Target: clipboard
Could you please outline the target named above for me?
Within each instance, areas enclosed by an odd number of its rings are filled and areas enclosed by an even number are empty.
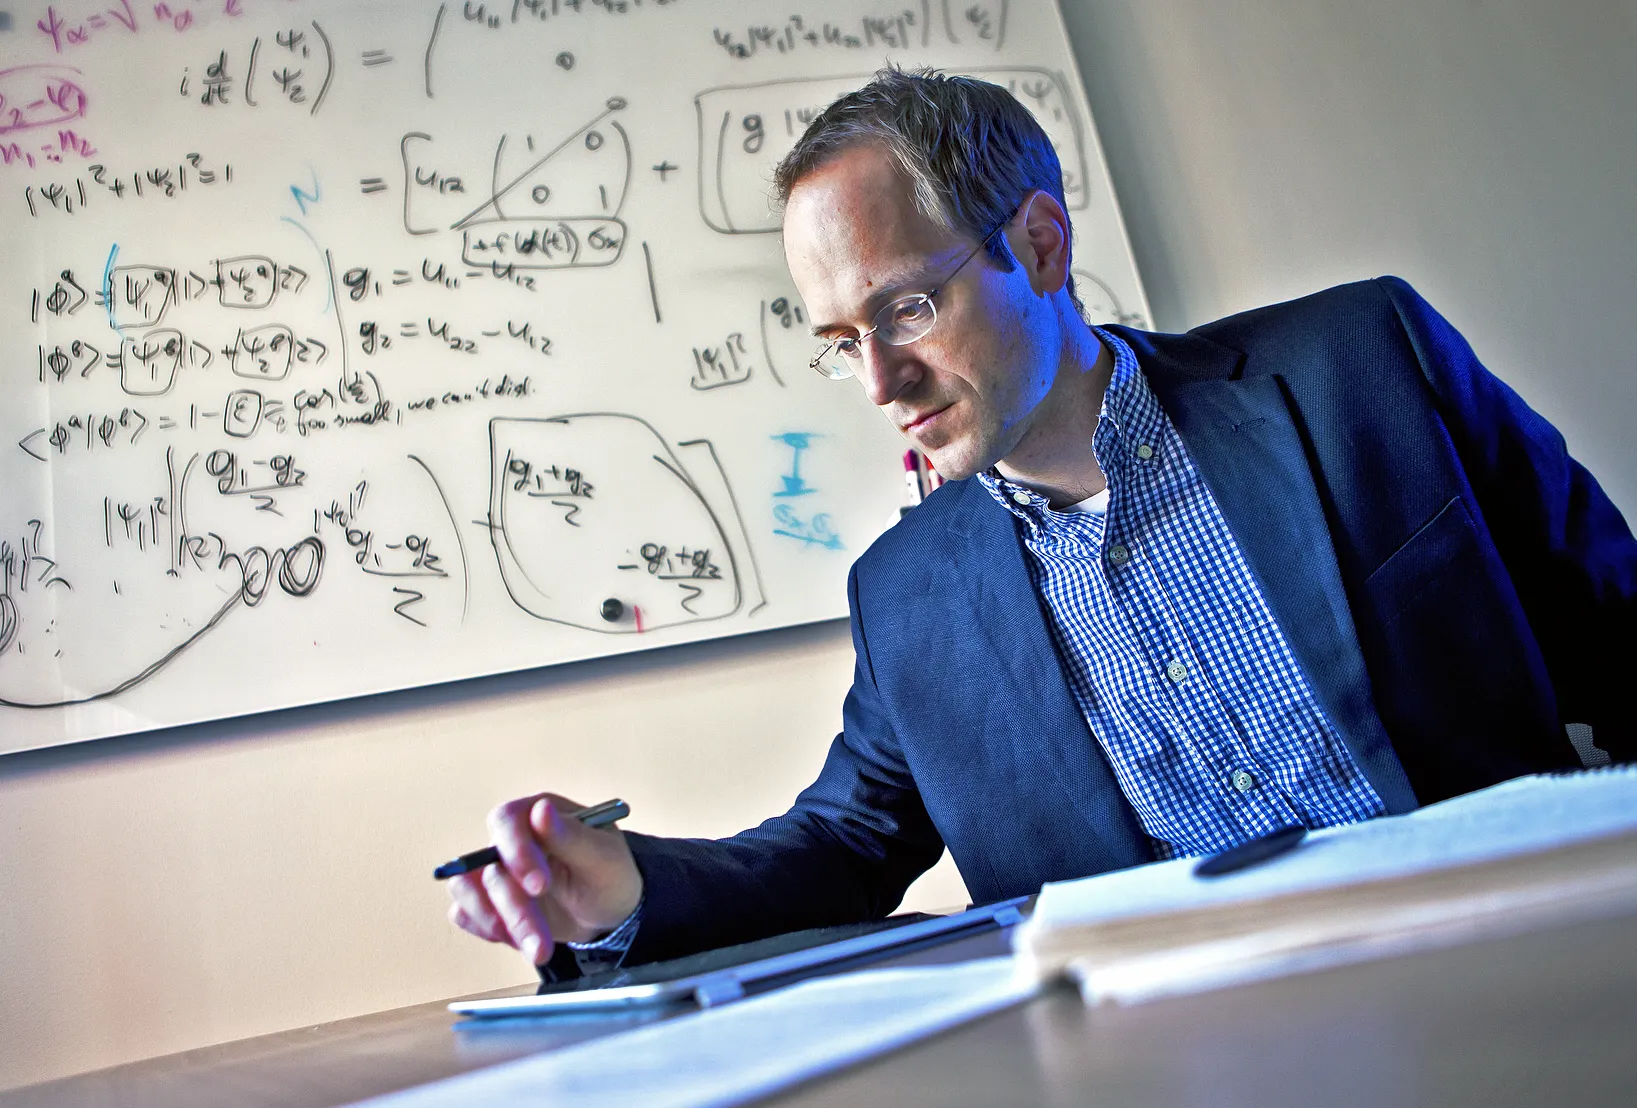
[[[730,962],[701,971],[697,957],[590,977],[564,985],[547,985],[530,994],[452,1002],[447,1007],[455,1014],[475,1019],[597,1012],[614,1012],[670,1005],[692,1005],[702,1009],[722,1005],[827,970],[932,943],[1020,923],[1030,897],[1020,897],[943,916],[915,915],[875,922],[874,930],[838,939],[829,938],[836,929],[820,929],[725,949],[702,957]],[[805,938],[813,944],[765,956],[769,944],[797,945]],[[732,963],[736,951],[743,960]]]

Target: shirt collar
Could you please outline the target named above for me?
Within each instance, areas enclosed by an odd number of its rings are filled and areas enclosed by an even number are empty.
[[[1098,327],[1091,328],[1095,336],[1112,353],[1114,364],[1097,423],[1092,429],[1094,451],[1112,490],[1124,474],[1126,455],[1141,443],[1156,443],[1163,425],[1163,412],[1145,378],[1130,346],[1117,336]],[[1005,478],[993,467],[976,476],[997,502],[1031,527],[1042,527],[1066,514],[1052,511],[1045,496]]]

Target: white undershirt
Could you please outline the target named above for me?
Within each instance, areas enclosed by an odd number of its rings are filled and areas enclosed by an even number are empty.
[[[1110,493],[1106,485],[1103,490],[1083,500],[1059,509],[1065,513],[1086,513],[1101,516],[1106,514]]]

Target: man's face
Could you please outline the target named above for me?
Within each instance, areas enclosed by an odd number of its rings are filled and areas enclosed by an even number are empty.
[[[935,299],[938,320],[930,333],[905,346],[888,346],[873,336],[864,342],[855,370],[869,397],[912,444],[929,456],[939,473],[952,480],[971,476],[1010,454],[1027,435],[1032,418],[1056,376],[1057,354],[1048,344],[1047,308],[1021,267],[1002,274],[982,251],[951,282],[943,283],[976,243],[940,228],[915,208],[910,186],[882,146],[865,143],[846,150],[798,183],[788,200],[783,227],[787,265],[822,341],[867,332],[881,306],[901,297],[940,289]]]

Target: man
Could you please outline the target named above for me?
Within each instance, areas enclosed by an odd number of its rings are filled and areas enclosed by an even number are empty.
[[[1291,822],[1317,827],[1395,813],[1529,772],[1580,766],[1564,725],[1580,722],[1615,760],[1637,758],[1637,546],[1623,519],[1552,427],[1481,366],[1463,339],[1403,282],[1389,278],[1342,287],[1170,336],[1087,326],[1076,306],[1060,168],[1044,132],[1009,94],[979,81],[889,70],[823,112],[777,172],[787,262],[823,346],[813,366],[830,377],[856,376],[869,398],[951,481],[859,558],[848,584],[857,663],[843,724],[821,775],[786,814],[719,843],[590,830],[560,815],[569,802],[546,793],[500,806],[489,825],[505,863],[451,884],[457,925],[544,963],[559,939],[580,946],[576,959],[651,960],[788,930],[884,915],[947,845],[978,902],[1034,892],[1043,882],[1223,848]]]

